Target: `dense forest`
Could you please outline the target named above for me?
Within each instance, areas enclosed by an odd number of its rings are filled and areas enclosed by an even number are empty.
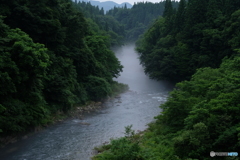
[[[141,34],[153,23],[156,18],[163,15],[165,5],[165,1],[161,1],[157,3],[153,3],[149,2],[145,1],[147,2],[140,2],[134,3],[133,7],[129,10],[126,6],[122,8],[119,8],[115,7],[107,12],[106,15],[108,15],[114,17],[119,23],[124,25],[124,28],[126,32],[125,39],[127,41],[136,41]],[[172,5],[174,12],[178,6],[179,2],[177,1],[172,1]]]
[[[155,117],[156,122],[149,124],[149,128],[142,133],[138,134],[131,130],[131,126],[126,126],[126,136],[115,140],[111,140],[110,144],[103,146],[97,149],[102,153],[94,157],[95,160],[117,159],[134,160],[175,160],[179,159],[188,160],[202,160],[213,159],[210,155],[210,151],[221,152],[240,152],[240,91],[239,87],[240,81],[240,59],[239,55],[240,51],[240,0],[202,0],[200,4],[198,0],[180,0],[178,9],[175,12],[171,0],[166,0],[164,12],[138,40],[136,49],[139,53],[141,63],[144,67],[146,72],[151,78],[159,80],[166,79],[171,81],[178,82],[175,88],[170,94],[167,101],[159,107],[162,109],[161,115]],[[216,157],[220,159],[236,160],[240,157]]]
[[[3,0],[0,7],[0,92],[0,138],[2,137],[21,133],[37,126],[41,126],[50,122],[52,115],[58,112],[67,112],[76,105],[81,105],[89,101],[98,101],[110,95],[121,86],[112,79],[118,76],[123,67],[110,49],[111,44],[120,43],[120,40],[112,36],[110,30],[104,30],[102,26],[83,13],[79,5],[69,0],[43,0],[39,1],[23,0]],[[104,15],[100,9],[96,15]],[[122,36],[113,32],[118,37]]]
[[[201,0],[180,0],[180,2],[168,0],[157,3],[143,2],[135,3],[131,9],[123,8],[114,8],[105,14],[103,10],[86,2],[80,2],[68,0],[43,0],[39,1],[21,0],[3,0],[0,9],[0,123],[0,138],[10,135],[18,134],[29,130],[37,126],[43,126],[51,122],[53,115],[59,112],[67,112],[77,105],[82,105],[89,101],[98,101],[112,94],[123,85],[113,81],[113,77],[118,77],[123,67],[110,49],[111,46],[124,44],[124,40],[134,40],[138,38],[136,49],[139,53],[141,63],[144,67],[146,73],[152,78],[158,80],[164,79],[178,83],[166,102],[160,106],[162,112],[159,116],[155,117],[156,121],[150,124],[148,129],[142,133],[138,134],[131,130],[131,126],[126,126],[126,136],[112,141],[98,149],[103,153],[96,155],[93,159],[100,160],[113,159],[120,160],[189,159],[213,159],[209,156],[210,151],[223,152],[240,152],[240,88],[240,56],[240,0]],[[237,157],[217,157],[221,159],[240,159]]]
[[[192,0],[187,3],[181,0],[177,12],[175,12],[172,6],[171,1],[167,1],[163,16],[158,18],[151,27],[138,42],[137,50],[140,54],[141,64],[145,67],[145,71],[151,78],[158,79],[165,79],[173,81],[179,81],[187,79],[190,79],[191,75],[195,72],[197,68],[206,67],[218,68],[224,57],[229,57],[237,53],[236,49],[238,49],[240,44],[238,32],[239,26],[239,14],[238,10],[240,6],[239,1],[217,0],[208,0],[200,1]]]
[[[124,25],[118,22],[113,16],[105,15],[104,12],[103,8],[100,9],[98,6],[92,6],[90,2],[86,2],[82,1],[81,3],[80,1],[74,3],[74,7],[81,11],[87,19],[90,25],[88,26],[92,27],[92,30],[99,32],[97,33],[101,33],[105,36],[110,37],[111,40],[110,43],[111,46],[118,45],[122,45],[124,42],[125,32]],[[98,27],[95,26],[97,25]]]

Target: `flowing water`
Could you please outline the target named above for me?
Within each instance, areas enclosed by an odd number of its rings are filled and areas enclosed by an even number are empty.
[[[145,75],[142,67],[139,63],[138,55],[134,50],[134,44],[129,44],[124,46],[114,49],[116,55],[124,67],[120,77],[116,79],[119,82],[129,84],[130,90],[120,95],[120,96],[103,103],[104,108],[85,115],[83,119],[70,119],[49,127],[42,131],[25,139],[9,145],[0,150],[0,159],[3,160],[89,160],[92,155],[94,147],[109,142],[111,138],[115,138],[124,136],[125,126],[133,125],[132,129],[137,130],[135,131],[147,129],[147,124],[154,120],[154,116],[158,115],[161,111],[159,105],[165,101],[168,95],[168,92],[173,89],[173,85],[167,82],[163,81],[158,82],[150,79]],[[90,125],[82,125],[87,122]]]

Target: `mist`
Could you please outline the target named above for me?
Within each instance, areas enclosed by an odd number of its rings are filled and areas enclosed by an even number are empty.
[[[151,79],[144,73],[144,69],[140,63],[138,54],[135,50],[135,45],[134,43],[130,43],[122,47],[114,48],[113,51],[115,52],[116,56],[124,67],[122,72],[121,73],[121,74],[116,80],[121,83],[124,83],[129,85],[130,90],[140,92],[155,92],[168,90],[174,86],[170,83],[166,81],[158,81]]]

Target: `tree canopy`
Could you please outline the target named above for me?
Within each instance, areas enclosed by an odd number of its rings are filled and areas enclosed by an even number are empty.
[[[164,10],[166,1],[161,1],[157,3],[147,2],[140,2],[134,3],[133,7],[129,9],[125,7],[121,8],[119,8],[115,7],[107,12],[106,15],[111,16],[112,16],[121,24],[123,24],[126,32],[125,39],[128,41],[136,41],[140,35],[144,33],[146,29],[148,29],[151,23],[152,24],[156,18],[163,15]],[[176,1],[171,2],[173,3],[168,3],[172,5],[172,10],[176,9],[178,6],[178,2]]]
[[[35,2],[28,0],[21,1],[11,0],[10,1],[4,0],[0,8],[0,13],[1,17],[0,22],[0,80],[1,84],[0,95],[0,136],[9,135],[25,131],[30,128],[45,124],[49,122],[51,115],[59,111],[68,112],[75,104],[83,104],[90,100],[98,101],[111,94],[116,87],[117,83],[113,81],[113,77],[118,77],[123,67],[110,49],[110,46],[121,42],[113,36],[120,37],[117,33],[104,30],[101,25],[97,23],[91,18],[85,18],[80,8],[76,4],[69,0],[46,0]],[[103,15],[101,9],[98,14]],[[111,44],[111,39],[116,42]],[[120,26],[116,22],[116,28]]]
[[[212,67],[214,68],[219,67],[224,57],[229,57],[236,54],[235,49],[239,48],[237,29],[239,31],[238,19],[237,21],[238,8],[231,2],[225,0],[221,3],[215,0],[205,0],[200,3],[196,0],[192,0],[187,2],[184,0],[179,1],[179,9],[175,12],[172,8],[171,1],[166,1],[166,6],[163,17],[159,17],[153,24],[144,34],[137,44],[138,44],[137,50],[139,53],[141,62],[145,68],[145,72],[152,78],[157,79],[167,79],[173,81],[179,81],[189,79],[196,70],[197,68],[206,67]],[[231,6],[231,10],[226,10],[227,6]]]

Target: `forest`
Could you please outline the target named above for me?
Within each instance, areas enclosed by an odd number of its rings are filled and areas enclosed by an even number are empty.
[[[140,53],[141,64],[145,67],[145,71],[151,78],[159,80],[160,79],[165,79],[178,82],[184,80],[189,80],[198,68],[207,67],[216,68],[220,66],[223,58],[232,56],[238,54],[237,50],[239,49],[239,36],[238,32],[239,26],[239,10],[240,5],[239,1],[217,0],[205,0],[200,3],[194,0],[192,0],[187,3],[184,1],[180,1],[178,11],[174,10],[173,6],[170,1],[167,1],[163,15],[164,16],[158,18],[154,23],[137,42],[138,46],[136,50]]]
[[[104,29],[105,22],[109,18],[104,16],[101,10],[88,5],[91,10],[95,10],[96,19],[93,19],[89,13],[93,13],[86,9],[86,12],[81,12],[85,4],[77,4],[69,0],[43,0],[34,2],[30,0],[4,0],[0,7],[0,108],[0,139],[9,136],[27,132],[35,127],[44,126],[51,122],[54,115],[60,112],[66,113],[77,105],[82,105],[89,101],[99,101],[125,86],[114,81],[113,78],[118,77],[123,67],[110,49],[112,45],[120,44],[122,35],[118,35],[117,31],[121,29],[121,25],[117,23],[112,23],[117,28]],[[98,17],[104,22],[96,23]]]
[[[220,152],[240,152],[240,88],[240,56],[240,0],[201,0],[183,0],[177,1],[165,0],[158,3],[142,2],[135,3],[131,9],[116,7],[104,14],[103,9],[92,5],[88,2],[80,2],[68,0],[43,0],[39,1],[21,0],[3,0],[0,9],[0,129],[0,139],[9,135],[16,135],[28,131],[37,126],[44,126],[51,122],[53,115],[59,112],[66,113],[77,105],[82,105],[90,101],[100,101],[125,85],[117,83],[112,79],[119,76],[123,67],[113,53],[110,48],[137,39],[136,46],[140,61],[144,68],[146,74],[153,79],[160,80],[164,79],[176,83],[176,88],[170,93],[166,102],[159,107],[163,110],[149,126],[147,130],[139,134],[135,133],[130,126],[126,126],[126,136],[118,139],[112,139],[111,143],[98,148],[99,154],[92,158],[98,160],[180,160],[212,159],[209,153],[213,151]],[[239,157],[218,157],[218,159],[234,160]]]
[[[161,1],[157,3],[153,3],[149,2],[145,1],[147,2],[140,2],[134,3],[133,7],[129,10],[126,6],[122,8],[119,8],[115,7],[107,12],[106,15],[108,15],[114,17],[120,24],[124,25],[125,31],[126,32],[125,37],[125,41],[136,41],[141,34],[149,27],[150,27],[154,20],[160,16],[162,16],[164,9],[165,5],[165,1]],[[179,2],[177,1],[173,1],[172,4],[173,9],[177,9]]]
[[[170,93],[166,102],[159,107],[163,110],[159,115],[155,117],[156,121],[150,124],[148,129],[142,133],[136,133],[130,128],[133,126],[126,126],[126,130],[125,137],[111,140],[110,144],[105,145],[96,149],[102,153],[97,155],[92,159],[97,160],[115,159],[138,160],[175,160],[179,159],[186,160],[201,160],[214,159],[210,155],[210,151],[221,152],[240,152],[240,91],[239,87],[240,81],[240,59],[239,55],[240,51],[240,0],[202,0],[200,4],[198,0],[180,0],[178,8],[174,9],[173,4],[170,0],[166,0],[163,15],[158,17],[138,40],[136,50],[139,54],[141,63],[144,67],[145,73],[154,79],[159,80],[165,79],[176,83],[175,89]],[[240,157],[217,157],[217,159],[232,160],[236,160]]]

